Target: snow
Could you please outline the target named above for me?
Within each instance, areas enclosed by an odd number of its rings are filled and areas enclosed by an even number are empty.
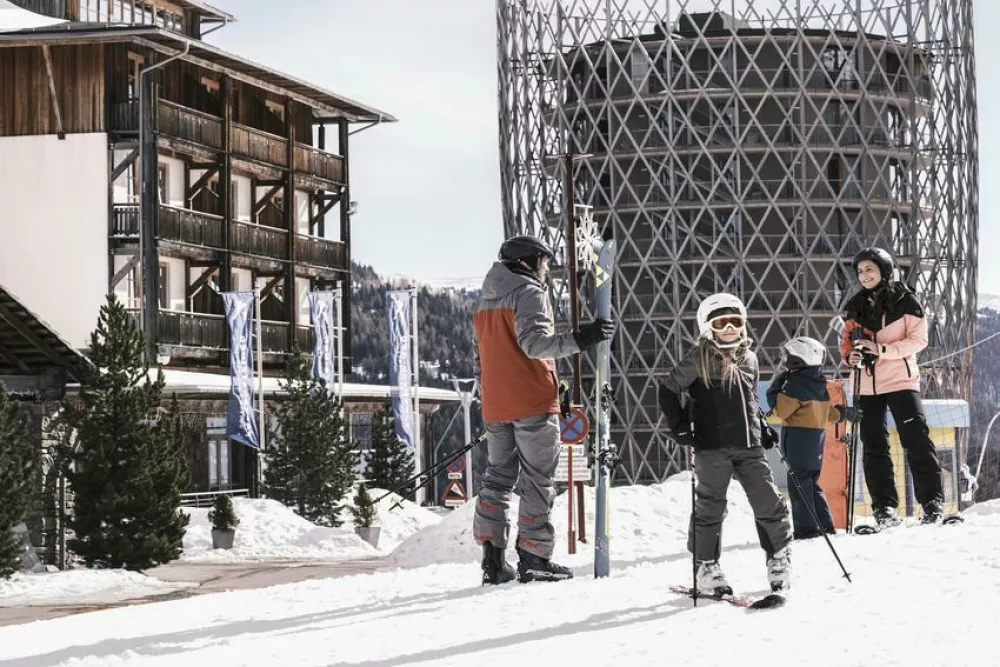
[[[752,612],[705,600],[694,609],[690,600],[669,591],[669,585],[689,582],[692,564],[683,544],[690,500],[688,478],[681,475],[657,486],[612,489],[612,576],[594,580],[589,546],[574,556],[576,580],[486,588],[479,586],[478,550],[468,542],[469,505],[403,541],[392,556],[393,566],[376,573],[209,595],[82,614],[0,629],[0,664],[22,667],[49,665],[89,667],[201,665],[258,666],[293,663],[298,667],[329,665],[400,665],[528,664],[629,665],[696,664],[700,667],[745,665],[908,666],[988,664],[995,651],[995,603],[1000,581],[1000,501],[974,506],[962,525],[902,527],[868,537],[839,535],[832,539],[854,582],[845,580],[823,539],[793,544],[794,583],[787,606],[772,611]],[[766,588],[764,562],[739,486],[733,483],[721,562],[738,593],[761,594]],[[557,539],[564,542],[564,525],[557,527]]]
[[[9,580],[0,580],[0,607],[42,606],[87,604],[96,605],[160,595],[197,585],[185,582],[166,582],[135,572],[123,570],[95,570],[77,569],[57,572],[27,574],[18,572]]]
[[[236,529],[233,549],[212,549],[211,524],[207,515],[211,508],[185,508],[191,517],[183,543],[184,550],[180,560],[198,562],[237,562],[279,560],[335,561],[376,557],[378,552],[356,535],[352,527],[348,525],[337,528],[319,526],[297,515],[290,509],[275,500],[261,499],[233,498],[233,505],[240,522]]]
[[[53,18],[26,10],[14,4],[8,0],[0,0],[0,32],[9,32],[29,29],[42,28],[56,25],[67,22],[65,20]]]
[[[375,524],[381,528],[378,544],[378,551],[383,554],[388,554],[409,537],[441,522],[442,517],[408,500],[403,499],[396,493],[387,496],[378,503],[378,518]],[[387,490],[372,488],[368,492],[374,500],[386,495]],[[345,512],[344,517],[345,525],[353,525],[353,519]]]

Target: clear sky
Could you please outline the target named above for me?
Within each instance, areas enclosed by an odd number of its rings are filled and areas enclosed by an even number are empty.
[[[209,42],[393,114],[400,122],[369,129],[351,138],[352,199],[359,202],[352,229],[355,261],[373,265],[381,275],[406,274],[421,280],[476,284],[493,260],[502,237],[499,171],[494,0],[212,0],[212,4],[235,15],[239,21],[207,37]],[[1000,246],[1000,187],[1000,40],[991,39],[1000,27],[1000,0],[974,0],[980,132],[980,256],[989,258]],[[1000,295],[1000,262],[980,262],[979,291]]]

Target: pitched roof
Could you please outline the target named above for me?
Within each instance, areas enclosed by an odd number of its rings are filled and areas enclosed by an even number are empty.
[[[89,362],[81,353],[74,349],[5,288],[0,287],[0,375],[34,375],[43,374],[55,368],[65,371],[71,379],[80,380]]]

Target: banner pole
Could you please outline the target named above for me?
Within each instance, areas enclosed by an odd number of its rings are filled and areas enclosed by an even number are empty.
[[[255,287],[256,339],[256,346],[258,381],[258,393],[259,415],[258,421],[259,439],[259,448],[257,456],[257,472],[256,470],[258,496],[261,496],[262,482],[263,453],[265,449],[266,438],[265,421],[265,411],[263,381],[262,336],[261,290],[259,287]]]

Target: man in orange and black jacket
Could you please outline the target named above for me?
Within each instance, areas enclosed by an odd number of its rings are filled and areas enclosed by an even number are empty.
[[[483,414],[487,432],[488,464],[478,496],[473,529],[476,542],[483,546],[483,584],[498,584],[514,579],[514,570],[505,560],[509,529],[507,513],[512,492],[516,490],[520,500],[516,549],[519,557],[517,576],[521,582],[540,580],[551,581],[572,578],[572,571],[551,561],[555,534],[549,518],[556,492],[553,480],[559,456],[558,385],[554,360],[576,353],[614,335],[614,322],[600,319],[569,333],[556,333],[545,282],[554,253],[543,241],[531,236],[514,236],[503,243],[499,259],[486,275],[479,306],[473,317]]]

